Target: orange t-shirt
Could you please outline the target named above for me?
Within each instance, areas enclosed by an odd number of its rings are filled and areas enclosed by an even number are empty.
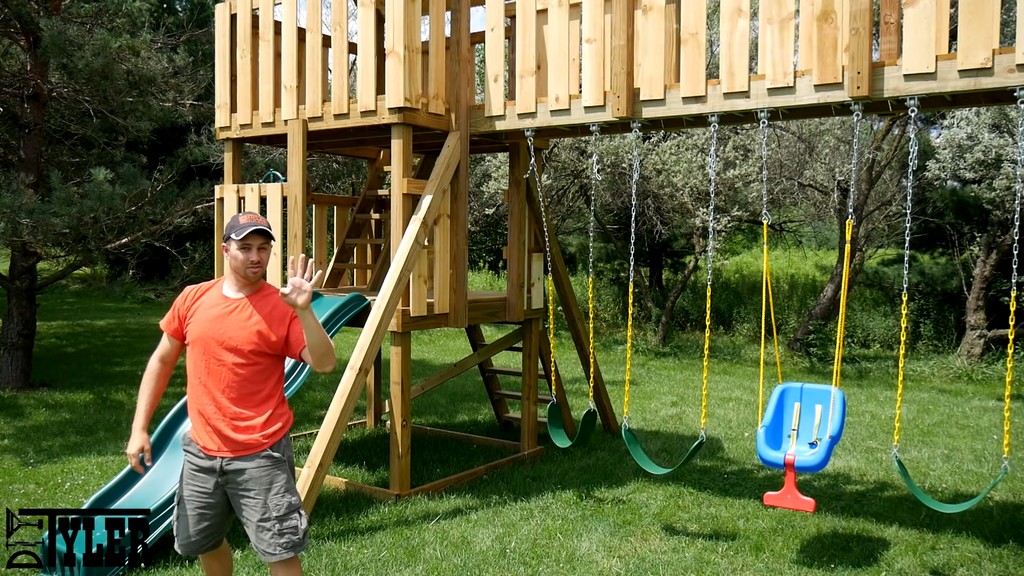
[[[188,413],[192,424],[191,435],[198,447],[211,456],[232,457],[248,455],[269,447],[289,432],[294,417],[284,394],[284,363],[286,356],[301,361],[301,353],[306,344],[301,324],[293,309],[281,300],[278,289],[269,283],[245,298],[230,298],[222,293],[223,278],[185,287],[160,323],[161,329],[169,336],[186,344],[186,356]]]

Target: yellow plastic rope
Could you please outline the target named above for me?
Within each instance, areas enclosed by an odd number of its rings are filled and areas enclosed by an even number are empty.
[[[550,346],[550,370],[552,398],[557,398],[557,385],[555,333],[555,321],[554,314],[555,310],[554,293],[553,274],[549,271],[546,282],[548,298],[548,321],[549,329],[548,333]]]
[[[761,329],[760,352],[758,408],[757,422],[759,427],[764,413],[764,367],[766,328],[766,315],[770,314],[777,376],[780,385],[783,381],[781,367],[781,361],[778,338],[777,326],[774,309],[773,295],[771,285],[769,252],[768,245],[768,222],[763,220],[763,252],[762,285]]]
[[[630,389],[631,375],[632,353],[633,327],[634,289],[634,284],[630,280],[628,288],[628,314],[627,329],[626,352],[626,362],[624,380],[624,394],[623,417],[624,421],[628,420],[630,405]]]
[[[848,294],[852,239],[854,222],[852,218],[848,218],[846,222],[846,235],[841,286],[839,315],[837,329],[832,385],[833,387],[830,402],[828,430],[831,430],[835,394],[835,390],[841,386],[841,371],[844,342]]]
[[[588,279],[588,312],[589,334],[589,384],[588,399],[593,406],[594,396],[595,375],[594,377],[595,363],[594,321],[595,316],[594,311],[594,280],[591,275]]]
[[[1015,323],[1016,295],[1016,290],[1011,290],[1010,301],[1010,308],[1008,336],[1005,387],[1004,394],[1003,455],[1004,462],[1008,462],[1010,452],[1011,422],[1011,397],[1013,377],[1014,353]]]
[[[898,449],[901,433],[901,412],[903,400],[904,384],[904,368],[905,364],[908,318],[908,294],[903,292],[901,299],[900,342],[899,346],[896,409],[894,422],[893,445],[894,452]]]
[[[708,281],[706,293],[706,308],[705,323],[704,346],[702,366],[702,385],[701,404],[700,427],[702,431],[706,428],[707,416],[708,375],[711,323],[711,309],[712,285]]]

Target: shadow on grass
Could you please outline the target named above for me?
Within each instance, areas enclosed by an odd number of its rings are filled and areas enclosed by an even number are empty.
[[[863,569],[876,565],[890,548],[890,542],[883,538],[863,534],[837,531],[829,531],[804,540],[797,552],[795,562],[806,567],[827,570]]]

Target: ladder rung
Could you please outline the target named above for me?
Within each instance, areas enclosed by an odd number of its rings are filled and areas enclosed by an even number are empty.
[[[516,376],[521,377],[522,375],[522,370],[517,368],[495,367],[489,367],[484,369],[486,373],[498,375]],[[546,380],[544,373],[540,372],[537,376],[539,380]]]
[[[521,393],[517,391],[507,390],[495,390],[492,395],[500,398],[518,401],[521,401],[522,397]],[[551,396],[547,395],[538,395],[538,404],[549,404],[552,400]]]
[[[385,240],[380,238],[357,238],[353,239],[346,239],[345,243],[364,245],[383,245],[385,242]]]
[[[502,420],[516,423],[521,421],[521,415],[516,413],[511,413],[502,416]],[[538,417],[537,420],[538,422],[547,425],[547,417]]]
[[[380,220],[384,219],[386,215],[379,213],[358,213],[353,216],[354,219],[361,220]]]
[[[364,263],[336,263],[334,266],[335,269],[347,269],[368,270],[372,269],[376,266],[374,264]]]

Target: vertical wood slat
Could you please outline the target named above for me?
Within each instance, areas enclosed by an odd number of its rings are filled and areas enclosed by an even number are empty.
[[[814,55],[812,70],[812,81],[814,85],[828,84],[842,82],[843,60],[844,51],[842,26],[843,6],[843,0],[820,0],[814,3],[813,19],[814,23],[813,41]]]
[[[604,75],[605,67],[605,55],[604,0],[582,0],[582,102],[584,106],[602,106],[605,102],[605,79]]]
[[[932,2],[914,2],[905,4],[903,8],[903,33],[902,66],[904,74],[927,73],[935,72],[936,66],[936,4]]]
[[[871,71],[873,56],[873,42],[874,32],[873,27],[872,0],[847,0],[849,20],[849,41],[847,67],[847,81],[846,92],[852,98],[862,98],[870,96],[871,82]]]
[[[486,0],[485,11],[485,61],[484,112],[486,116],[503,115],[505,110],[505,31],[504,0]]]
[[[516,0],[516,96],[515,100],[517,114],[530,113],[536,112],[537,104],[536,76],[537,70],[537,23],[536,0]]]
[[[297,0],[283,0],[282,7],[281,35],[282,41],[281,51],[282,67],[282,90],[281,101],[282,119],[287,121],[298,117],[299,92],[299,73],[298,64],[299,54],[297,12]]]
[[[547,47],[550,28],[548,24],[549,16],[548,10],[539,8],[536,17],[536,27],[537,31],[535,48],[536,58],[535,88],[538,102],[548,100],[549,93],[548,82],[548,71],[550,64],[550,60]]]
[[[580,4],[569,4],[569,72],[568,76],[569,86],[569,94],[570,98],[581,96],[581,59],[580,61],[582,31],[581,26],[582,12]]]
[[[427,104],[427,110],[432,113],[443,114],[447,107],[447,100],[446,93],[448,80],[446,69],[447,54],[445,48],[445,15],[446,11],[445,0],[429,0],[429,44],[427,81],[429,85]]]
[[[409,285],[410,301],[409,314],[413,317],[427,315],[427,297],[431,274],[429,263],[430,249],[435,247],[427,245],[417,256],[415,265],[410,275]],[[405,193],[408,197],[406,204],[408,208],[408,214],[412,215],[416,201],[421,201],[426,181],[407,178]],[[431,228],[430,233],[425,240],[425,243],[433,240],[433,235],[435,222],[430,222]]]
[[[385,94],[385,103],[388,108],[419,107],[421,67],[421,50],[420,29],[421,5],[418,0],[386,0],[385,65],[386,69]]]
[[[232,86],[231,51],[231,18],[229,2],[215,4],[215,120],[217,127],[227,127],[231,125],[231,95],[230,90]]]
[[[680,0],[680,49],[679,70],[680,96],[685,97],[700,97],[706,95],[707,85],[706,69],[707,53],[707,8],[705,0]]]
[[[267,123],[275,121],[276,101],[274,87],[278,84],[275,75],[275,62],[276,58],[275,41],[275,23],[273,15],[274,0],[259,0],[258,56],[259,116],[260,122]]]
[[[879,25],[880,25],[879,57],[882,62],[895,62],[899,57],[901,33],[901,21],[900,0],[881,0]]]
[[[606,27],[610,33],[609,77],[610,105],[612,115],[617,118],[629,118],[633,116],[634,106],[634,79],[633,52],[635,48],[634,12],[634,0],[611,0],[610,25]]]
[[[659,100],[665,97],[665,0],[640,0],[637,4],[636,29],[637,39],[637,71],[640,100]]]
[[[796,82],[793,66],[795,43],[795,6],[793,0],[761,0],[759,14],[761,31],[758,56],[759,68],[762,64],[767,88],[791,87]]]
[[[266,216],[273,230],[278,241],[273,245],[271,253],[271,265],[268,265],[268,270],[267,281],[277,286],[283,286],[284,282],[283,261],[284,254],[282,247],[285,241],[286,229],[284,225],[284,206],[285,184],[280,183],[261,184],[266,200]]]
[[[377,104],[376,91],[377,71],[377,44],[376,9],[374,0],[357,0],[358,5],[357,18],[357,85],[357,107],[360,112],[376,110]]]
[[[331,247],[328,241],[328,229],[329,217],[333,207],[320,204],[314,204],[312,208],[312,258],[314,262],[315,270],[326,270],[331,254]]]
[[[238,12],[236,16],[236,79],[237,122],[242,125],[251,124],[253,109],[252,103],[253,85],[253,35],[252,0],[238,0],[237,5]]]
[[[324,96],[322,88],[322,72],[324,63],[323,42],[323,32],[322,3],[318,0],[306,2],[305,58],[305,110],[307,118],[320,118],[323,114],[323,108]]]
[[[334,0],[332,4],[331,17],[331,70],[331,110],[333,114],[348,114],[350,105],[349,92],[349,53],[348,30],[348,0]]]
[[[994,18],[998,18],[999,7],[996,0],[959,0],[959,15],[957,41],[957,70],[983,69],[992,67],[994,60],[992,47],[998,45],[998,36],[993,29],[992,23]]]
[[[451,195],[450,188],[444,198],[434,225],[432,241],[434,248],[433,293],[435,314],[446,314],[450,311],[451,279]]]
[[[664,78],[667,85],[679,84],[680,56],[679,48],[680,36],[680,0],[666,0],[665,11],[664,33],[665,37]]]
[[[548,4],[548,36],[546,44],[547,78],[547,102],[549,110],[561,110],[569,108],[569,59],[570,44],[569,39],[569,0],[550,0]]]
[[[249,183],[243,185],[243,205],[242,207],[243,211],[247,211],[259,213],[263,212],[260,205],[261,193],[260,183]]]
[[[1015,63],[1018,65],[1024,64],[1024,16],[1024,0],[1017,0],[1016,7],[1017,18],[1016,21],[1016,26],[1015,59]]]
[[[747,91],[749,87],[749,74],[750,0],[721,0],[721,17],[720,28],[721,32],[720,63],[720,74],[722,93]]]

